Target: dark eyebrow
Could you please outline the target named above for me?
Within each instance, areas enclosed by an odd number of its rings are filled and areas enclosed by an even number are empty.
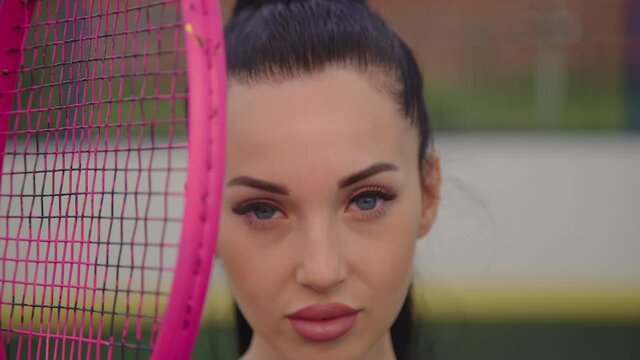
[[[367,168],[357,172],[347,177],[339,182],[339,188],[342,189],[352,185],[363,180],[367,178],[375,175],[381,172],[388,171],[394,171],[399,169],[396,165],[389,163],[377,163],[372,165]]]
[[[234,178],[228,182],[226,186],[245,186],[254,188],[268,192],[283,195],[289,195],[289,190],[284,186],[253,178],[246,176],[240,176]]]

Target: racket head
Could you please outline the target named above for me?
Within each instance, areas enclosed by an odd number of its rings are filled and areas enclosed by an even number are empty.
[[[202,0],[182,1],[187,50],[187,66],[189,70],[189,102],[188,107],[189,121],[189,167],[187,180],[186,209],[182,231],[180,253],[168,307],[153,358],[158,359],[181,359],[188,358],[197,336],[215,253],[224,178],[226,119],[226,94],[227,90],[226,59],[221,11],[218,2]]]
[[[93,25],[88,25],[90,34],[86,34],[80,29],[78,35],[88,41],[91,48],[91,38],[114,37],[121,28],[111,23],[108,17],[124,12],[119,7],[143,9],[153,6],[172,6],[183,16],[170,25],[176,29],[174,48],[168,50],[176,53],[185,52],[179,56],[186,55],[185,70],[180,76],[187,77],[184,94],[177,94],[175,90],[181,86],[174,81],[171,85],[171,93],[164,94],[157,91],[151,96],[172,102],[169,106],[176,107],[176,103],[183,100],[186,109],[184,126],[188,143],[188,166],[186,170],[187,184],[182,201],[177,204],[169,204],[182,210],[180,218],[182,225],[179,229],[179,243],[169,244],[177,248],[172,257],[172,264],[165,264],[167,268],[172,268],[170,276],[170,285],[164,289],[165,299],[154,299],[156,305],[151,334],[142,334],[145,330],[140,328],[140,311],[129,311],[129,306],[137,300],[142,303],[141,297],[130,296],[131,288],[121,291],[126,293],[126,316],[124,329],[119,333],[107,327],[113,324],[116,305],[114,300],[111,323],[103,322],[103,313],[97,325],[93,323],[93,319],[89,321],[89,334],[85,333],[81,325],[77,333],[75,327],[75,315],[92,316],[96,314],[93,302],[90,308],[66,309],[67,324],[70,313],[74,320],[73,333],[64,331],[46,332],[41,329],[35,330],[23,322],[18,334],[10,334],[15,329],[6,323],[14,316],[7,316],[7,306],[11,306],[11,312],[20,305],[15,301],[6,302],[8,288],[17,284],[15,273],[19,266],[34,266],[31,257],[21,258],[19,254],[6,254],[12,240],[16,249],[23,247],[20,231],[16,234],[11,234],[10,226],[0,226],[0,231],[5,230],[0,241],[6,243],[0,249],[3,272],[8,261],[13,261],[14,277],[3,275],[0,294],[1,308],[0,314],[2,346],[0,348],[0,358],[38,358],[45,355],[51,346],[55,347],[53,358],[58,354],[62,358],[69,354],[78,358],[125,358],[124,350],[119,353],[117,347],[124,349],[129,336],[148,342],[147,350],[154,359],[183,359],[189,357],[196,339],[214,257],[223,177],[225,143],[224,143],[226,108],[226,74],[222,24],[218,2],[207,1],[135,1],[119,2],[94,0],[90,2],[92,8],[87,12],[87,2],[79,6],[80,1],[62,1],[75,15],[77,20],[85,24],[92,19],[97,19]],[[15,145],[19,136],[38,136],[39,130],[36,126],[27,130],[11,126],[19,120],[10,121],[12,117],[17,119],[16,109],[23,109],[29,118],[31,109],[23,106],[21,98],[26,91],[20,91],[20,73],[24,70],[25,54],[31,55],[36,59],[36,55],[23,49],[28,46],[29,30],[37,21],[41,27],[46,22],[57,24],[69,19],[47,19],[38,11],[45,1],[3,0],[0,4],[0,28],[8,41],[0,42],[0,69],[2,80],[0,87],[0,151]],[[100,106],[108,107],[100,95],[97,101],[73,104],[76,109],[73,116],[67,114],[66,132],[81,136],[83,129],[96,139],[100,139],[94,149],[89,145],[89,157],[116,148],[112,133],[124,128],[131,129],[122,125],[149,122],[138,127],[146,127],[152,138],[157,119],[142,119],[138,117],[123,117],[121,108],[119,111],[117,124],[111,124],[109,116],[97,112],[96,116],[91,111]],[[59,262],[70,267],[84,268],[84,273],[97,272],[95,262],[100,256],[100,242],[98,241],[98,250],[92,250],[92,237],[85,234],[77,239],[72,239],[57,235],[48,237],[40,235],[28,239],[27,244],[49,244],[59,242],[70,243],[74,246],[84,247],[89,255],[72,259],[63,257]],[[80,291],[104,294],[106,283],[89,285],[68,279],[54,285],[67,291],[67,302],[71,294],[79,296]],[[44,283],[24,278],[20,285],[22,290],[39,296],[42,291],[46,292],[49,286],[52,294],[55,279],[45,279]],[[17,172],[13,166],[7,172],[7,161],[2,165],[2,159],[7,160],[7,156],[0,156],[0,168],[3,172],[0,178],[0,184],[13,181],[12,176]],[[137,65],[146,69],[148,55],[155,52],[146,48],[142,54],[131,54],[131,57],[142,56],[145,60]],[[155,31],[161,32],[166,24],[147,24],[146,32],[151,33]],[[129,243],[131,244],[130,257],[134,258],[133,245],[146,247],[148,239],[140,240],[139,244],[134,244],[137,240],[132,237]],[[44,259],[35,259],[35,264],[55,265],[56,260],[47,255]],[[134,89],[127,101],[145,101],[144,94],[136,94]],[[17,352],[4,354],[5,346],[9,349],[15,343],[17,338],[19,343]],[[127,133],[129,137],[126,152],[142,151],[131,144],[131,134]],[[37,171],[44,173],[51,173],[32,165],[28,169],[26,164],[22,172]],[[31,311],[26,311],[27,316],[39,311],[46,312],[45,305],[38,309],[33,302]],[[2,219],[7,222],[12,221],[9,216],[11,209],[9,204],[8,209],[0,208],[2,212],[8,214]],[[104,10],[109,14],[95,15],[93,5]],[[94,196],[98,193],[94,188],[84,194],[85,199]],[[143,265],[138,265],[141,278],[146,278],[144,260]],[[96,77],[89,79],[89,70],[85,70],[85,81],[99,81]],[[135,272],[133,259],[128,274],[130,280]],[[146,174],[151,174],[151,165],[147,164],[149,169],[137,170]],[[125,100],[122,96],[118,99],[108,101],[117,104]],[[112,72],[108,75],[123,77],[123,72]],[[20,155],[24,157],[30,150],[26,146]],[[73,156],[60,151],[53,156]],[[173,138],[172,125],[168,125],[169,137]],[[162,195],[166,198],[170,192],[166,186]],[[170,151],[172,144],[164,144],[164,150]],[[79,52],[80,64],[84,62],[84,54]],[[41,285],[40,292],[28,287]],[[21,216],[20,222],[29,221],[28,216]],[[87,96],[86,86],[78,91]],[[124,246],[123,237],[120,237],[120,251]],[[120,65],[127,65],[123,59],[129,55],[122,56]],[[103,83],[95,88],[101,89],[107,80],[102,79]],[[86,169],[81,174],[88,176],[90,170]],[[102,31],[99,24],[106,17]],[[123,82],[119,82],[119,88],[122,95]],[[80,223],[90,228],[92,221],[85,225],[81,219]],[[18,152],[14,150],[13,158],[18,157]],[[14,289],[11,296],[21,292]],[[89,91],[89,98],[97,96]],[[76,149],[68,153],[82,153]],[[84,8],[84,12],[78,13],[78,8]],[[55,313],[50,305],[49,314]],[[111,210],[117,207],[112,201]],[[145,106],[139,105],[143,114]],[[108,54],[101,57],[104,64],[104,57],[109,58]],[[103,296],[102,303],[109,300]],[[22,309],[16,310],[25,313],[23,304]],[[16,194],[10,191],[9,198]],[[163,266],[159,266],[160,272],[164,271]],[[25,276],[30,276],[31,272],[27,271]],[[53,179],[58,175],[49,174]],[[168,119],[170,124],[176,119]],[[78,147],[82,150],[82,140]],[[149,193],[151,198],[151,189],[146,189]],[[176,95],[187,95],[182,98]],[[58,77],[55,81],[63,81]],[[139,90],[144,91],[144,85]],[[112,140],[106,140],[110,135]],[[89,218],[95,218],[94,213]],[[102,159],[107,160],[106,154]]]

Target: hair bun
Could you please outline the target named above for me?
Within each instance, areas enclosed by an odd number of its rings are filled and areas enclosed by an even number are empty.
[[[254,10],[259,8],[266,4],[273,3],[290,3],[296,0],[237,0],[235,5],[233,9],[233,15],[234,17],[244,10],[248,9],[253,8]],[[366,6],[367,4],[367,0],[346,0],[362,4]],[[332,0],[335,1],[346,1],[344,0]]]
[[[238,0],[235,5],[233,9],[233,16],[236,16],[242,11],[250,8],[257,9],[264,5],[266,3],[272,2],[276,2],[278,1],[260,0]]]

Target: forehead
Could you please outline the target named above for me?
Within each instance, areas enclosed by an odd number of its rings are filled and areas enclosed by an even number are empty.
[[[393,162],[400,166],[405,162],[412,165],[417,164],[418,143],[417,132],[403,115],[392,97],[355,71],[334,69],[278,83],[265,82],[247,85],[232,82],[229,92],[228,157],[227,176],[246,175],[264,176],[277,179],[302,172],[338,176],[370,165],[379,161]]]

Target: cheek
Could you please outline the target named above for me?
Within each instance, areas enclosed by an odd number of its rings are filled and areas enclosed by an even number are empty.
[[[403,302],[412,279],[413,265],[418,228],[420,223],[419,206],[416,202],[407,202],[398,206],[394,211],[390,212],[383,222],[369,233],[366,246],[359,250],[359,256],[357,262],[358,266],[357,270],[373,295],[374,307],[380,310],[385,322],[393,321]]]
[[[260,283],[256,276],[256,270],[253,268],[260,266],[260,262],[256,262],[256,250],[239,234],[243,231],[237,225],[237,219],[234,219],[232,215],[223,214],[221,218],[220,227],[220,232],[218,242],[218,254],[224,265],[234,296],[239,303],[244,303],[243,298],[250,298],[261,299],[247,292],[253,291],[260,294]]]
[[[268,322],[269,315],[274,313],[274,309],[270,307],[270,303],[262,300],[273,298],[274,294],[269,291],[269,287],[265,287],[262,285],[274,282],[269,278],[273,272],[265,272],[258,269],[260,263],[255,258],[250,251],[243,250],[243,247],[235,246],[225,246],[220,255],[225,267],[234,299],[253,328],[262,323]]]
[[[393,297],[392,294],[399,294],[398,297],[403,297],[405,289],[407,288],[412,276],[413,262],[415,250],[415,240],[410,233],[397,232],[388,234],[383,238],[382,233],[367,245],[367,249],[357,262],[359,265],[358,273],[362,274],[363,279],[374,294],[383,295],[387,297]]]
[[[246,226],[233,226],[236,220],[226,221],[223,214],[218,247],[218,254],[225,267],[235,299],[247,318],[254,326],[264,322],[267,317],[275,315],[282,310],[277,308],[278,304],[275,300],[286,284],[287,262],[280,256],[288,252],[278,250],[275,246],[267,246],[270,239],[263,239],[247,234]]]

